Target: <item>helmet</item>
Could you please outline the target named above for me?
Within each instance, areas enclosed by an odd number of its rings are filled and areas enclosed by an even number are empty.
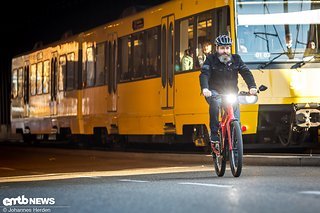
[[[227,35],[219,35],[215,40],[215,44],[218,46],[227,46],[232,44],[232,42],[231,38]]]

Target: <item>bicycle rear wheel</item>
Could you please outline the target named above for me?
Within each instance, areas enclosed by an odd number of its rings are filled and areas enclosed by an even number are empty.
[[[231,136],[232,150],[229,150],[230,158],[230,163],[231,171],[234,177],[239,177],[241,173],[242,169],[243,155],[243,145],[242,134],[239,122],[237,121],[233,121],[231,124]]]
[[[224,176],[226,168],[226,147],[224,148],[222,148],[222,135],[220,130],[219,128],[220,142],[220,143],[215,146],[215,148],[218,152],[218,154],[214,153],[212,149],[212,153],[213,161],[214,163],[215,173],[220,177]]]

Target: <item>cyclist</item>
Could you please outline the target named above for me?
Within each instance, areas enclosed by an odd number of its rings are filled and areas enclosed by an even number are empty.
[[[219,143],[218,128],[219,130],[219,109],[221,105],[221,99],[215,96],[218,94],[238,93],[238,72],[242,76],[248,87],[250,94],[257,94],[257,89],[254,78],[250,70],[244,63],[238,54],[231,54],[232,39],[227,35],[220,35],[215,39],[216,53],[209,55],[204,63],[202,67],[200,76],[199,76],[202,93],[205,97],[209,105],[210,123],[210,140],[212,144]],[[240,122],[240,117],[239,104],[237,102],[233,107],[234,111],[234,115]]]

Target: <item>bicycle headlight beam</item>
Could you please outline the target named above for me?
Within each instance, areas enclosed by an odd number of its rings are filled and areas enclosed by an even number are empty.
[[[226,96],[226,101],[231,104],[235,103],[237,100],[237,96],[232,94],[230,94]]]

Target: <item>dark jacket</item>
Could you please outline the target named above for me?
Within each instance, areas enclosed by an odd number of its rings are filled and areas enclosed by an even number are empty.
[[[248,86],[248,89],[252,88],[256,88],[255,81],[251,72],[247,66],[244,63],[241,58],[238,54],[233,54],[230,62],[226,64],[222,63],[219,59],[216,53],[208,56],[202,67],[201,73],[199,77],[200,79],[201,90],[205,88],[211,90],[215,90],[219,93],[225,94],[226,93],[234,92],[238,93],[239,89],[238,88],[238,74],[239,72]]]

